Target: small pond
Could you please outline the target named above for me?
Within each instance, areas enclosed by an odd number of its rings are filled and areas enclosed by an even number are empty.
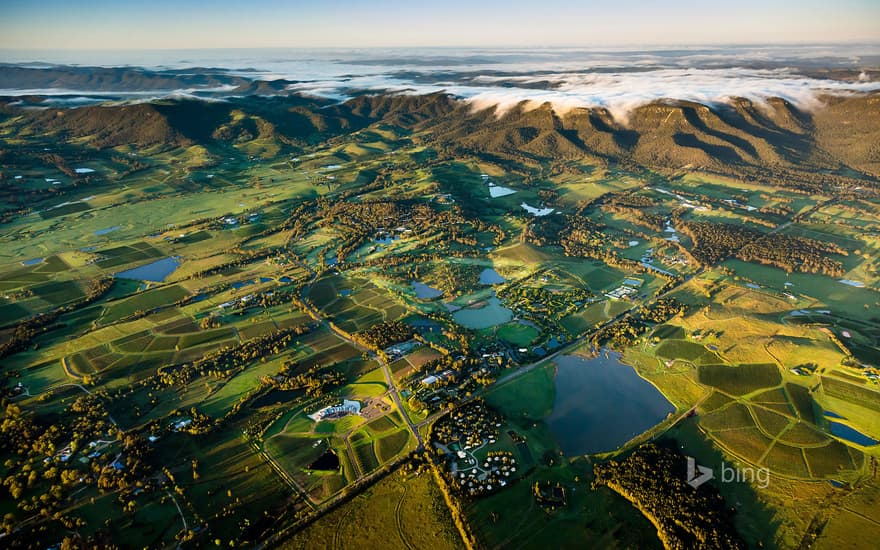
[[[505,278],[498,273],[492,268],[488,268],[483,270],[480,274],[480,283],[484,285],[490,285],[501,284],[505,282]]]
[[[100,236],[108,234],[118,230],[122,228],[122,226],[113,226],[111,227],[105,228],[94,231],[94,235]]]
[[[411,283],[417,297],[421,299],[425,299],[430,300],[442,296],[443,292],[437,289],[423,283],[416,281],[412,281]]]
[[[867,447],[877,445],[879,442],[856,430],[845,424],[829,420],[828,422],[831,433],[835,436],[854,443]]]
[[[482,329],[487,328],[508,322],[512,319],[513,315],[511,310],[503,306],[498,298],[494,296],[487,300],[487,305],[480,308],[465,308],[459,309],[453,313],[453,318],[455,322],[467,328],[474,329]]]
[[[313,470],[339,470],[340,462],[338,457],[332,450],[328,450],[316,460],[308,466],[308,469]]]

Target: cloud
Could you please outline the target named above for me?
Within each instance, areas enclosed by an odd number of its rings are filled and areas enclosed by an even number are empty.
[[[341,100],[355,90],[396,91],[406,93],[420,93],[445,92],[469,102],[478,110],[495,107],[499,115],[524,102],[526,110],[549,102],[560,114],[582,107],[602,107],[608,109],[617,120],[625,121],[632,109],[659,100],[686,100],[711,105],[721,104],[740,97],[760,103],[771,97],[780,97],[807,111],[821,105],[820,97],[824,94],[842,95],[880,90],[880,83],[862,79],[855,81],[831,80],[804,76],[790,69],[758,69],[728,68],[722,69],[665,68],[638,72],[577,72],[512,76],[481,75],[450,83],[448,74],[435,84],[418,83],[388,75],[373,75],[339,80],[329,79],[295,84],[291,89],[312,94]]]
[[[471,103],[475,109],[494,108],[497,115],[523,103],[527,110],[548,102],[560,113],[581,107],[604,107],[622,122],[635,107],[659,100],[687,100],[710,105],[727,102],[733,97],[743,97],[759,103],[770,97],[780,97],[804,109],[818,108],[823,94],[847,94],[880,90],[880,84],[859,66],[860,59],[880,60],[880,49],[872,46],[824,46],[778,47],[688,48],[680,50],[574,49],[521,50],[386,50],[260,53],[254,50],[239,58],[222,58],[230,53],[217,53],[217,58],[166,60],[155,67],[183,73],[195,63],[202,66],[225,67],[229,74],[263,80],[285,79],[292,81],[287,90],[341,101],[365,91],[416,94],[446,92]],[[229,98],[229,89],[164,91],[165,98],[193,94],[200,97]],[[4,95],[44,94],[73,94],[101,96],[87,91],[57,90],[0,90]],[[108,93],[106,97],[130,101],[156,97],[156,93]],[[818,78],[816,68],[847,71],[847,79]]]

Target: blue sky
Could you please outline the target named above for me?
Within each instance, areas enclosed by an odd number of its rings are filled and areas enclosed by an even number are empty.
[[[253,0],[238,2],[227,0],[0,0],[0,49],[107,49],[288,47],[361,47],[456,46],[496,47],[517,46],[596,46],[847,42],[880,42],[880,0],[740,0],[725,2],[686,0],[542,0],[536,1],[512,0],[423,2],[395,0]]]

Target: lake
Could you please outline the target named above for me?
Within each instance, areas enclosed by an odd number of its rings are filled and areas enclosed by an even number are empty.
[[[420,299],[426,299],[428,300],[436,298],[443,295],[443,292],[430,286],[420,282],[416,281],[412,281],[411,283],[416,295]]]
[[[608,352],[593,358],[570,355],[564,355],[556,358],[557,370],[555,379],[556,395],[553,411],[545,420],[567,456],[573,456],[613,451],[634,437],[654,427],[675,410],[671,403],[652,384],[640,377],[632,367],[621,363],[617,353]]]
[[[176,270],[180,263],[180,257],[176,256],[172,257],[167,257],[139,267],[114,274],[116,278],[140,280],[151,282],[162,282],[172,273]]]
[[[494,296],[487,300],[487,305],[481,308],[463,308],[458,310],[453,313],[453,318],[455,322],[467,328],[474,329],[482,329],[487,328],[508,322],[513,315],[511,310],[503,306],[498,298]]]
[[[484,285],[490,285],[501,284],[505,282],[505,278],[503,277],[492,268],[488,268],[483,270],[480,274],[480,283]]]

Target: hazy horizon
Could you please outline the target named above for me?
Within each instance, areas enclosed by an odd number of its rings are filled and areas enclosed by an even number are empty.
[[[575,2],[563,0],[546,0],[538,5],[522,0],[475,2],[452,0],[441,5],[416,5],[398,0],[306,2],[291,3],[274,0],[257,0],[244,7],[234,1],[158,0],[148,3],[89,0],[73,3],[56,0],[45,0],[39,3],[12,0],[6,3],[0,27],[0,49],[197,49],[214,48],[485,47],[573,47],[749,44],[848,43],[880,41],[880,3],[864,0],[845,0],[831,4],[814,0],[741,1],[734,4],[709,4],[692,0],[672,0],[662,3],[634,0]]]
[[[17,60],[0,51],[0,58],[23,67],[43,68],[64,63],[78,66],[131,67],[184,78],[200,66],[215,78],[211,85],[189,86],[181,80],[158,87],[127,87],[124,80],[76,80],[72,87],[51,79],[34,87],[32,79],[17,87],[12,80],[0,81],[0,95],[15,96],[36,95],[49,96],[58,105],[100,103],[108,101],[142,102],[167,97],[185,97],[220,100],[238,95],[241,81],[283,81],[279,88],[261,94],[280,95],[299,93],[341,101],[360,94],[389,92],[410,94],[447,93],[472,103],[476,108],[497,106],[500,113],[525,100],[533,106],[549,102],[559,111],[585,106],[602,106],[623,121],[633,108],[660,99],[679,99],[717,105],[737,96],[759,101],[778,96],[808,110],[819,104],[822,93],[845,94],[878,90],[877,69],[880,65],[880,47],[869,45],[764,46],[633,49],[548,48],[539,50],[520,48],[424,48],[152,50],[105,52],[60,51],[36,57],[23,52]]]

